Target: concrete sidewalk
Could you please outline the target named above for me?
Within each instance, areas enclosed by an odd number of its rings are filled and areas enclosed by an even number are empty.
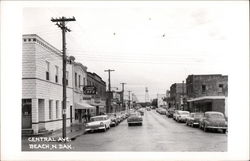
[[[85,132],[85,126],[82,122],[81,124],[74,124],[68,127],[66,127],[66,137],[67,137],[71,140],[75,140],[78,136],[83,135]],[[53,132],[53,133],[47,136],[47,137],[51,137],[56,138],[62,137],[62,129],[60,129]]]

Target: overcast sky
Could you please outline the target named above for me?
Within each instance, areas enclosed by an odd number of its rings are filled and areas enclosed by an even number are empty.
[[[100,5],[100,2],[92,3],[84,3],[76,7],[25,8],[23,11],[23,34],[36,34],[60,50],[61,50],[61,31],[54,23],[50,21],[52,17],[75,17],[77,21],[67,23],[67,25],[72,31],[67,34],[67,54],[75,57],[77,62],[80,62],[87,67],[89,72],[94,72],[101,76],[108,86],[108,73],[104,72],[105,69],[114,69],[115,71],[111,73],[111,86],[121,88],[121,82],[126,82],[125,90],[131,90],[138,98],[141,102],[145,100],[145,87],[148,87],[150,99],[155,98],[157,93],[161,94],[166,92],[173,83],[181,83],[189,74],[220,74],[229,75],[229,67],[233,65],[237,54],[242,45],[239,41],[246,37],[242,29],[247,23],[246,17],[242,16],[246,11],[242,5],[236,5],[229,1],[210,2],[206,1],[200,2],[194,1],[180,2],[153,2],[135,3],[129,2],[123,2],[111,3],[105,2]]]

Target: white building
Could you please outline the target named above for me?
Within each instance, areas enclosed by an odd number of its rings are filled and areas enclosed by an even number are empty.
[[[82,65],[81,63],[74,62],[72,63],[73,65],[73,88],[74,92],[73,93],[73,103],[74,101],[73,111],[74,123],[82,123],[87,120],[87,116],[90,112],[90,110],[95,110],[95,107],[91,105],[90,104],[91,99],[91,95],[84,95],[83,92],[83,87],[87,85],[87,67]]]
[[[167,97],[166,96],[165,94],[157,94],[157,105],[159,109],[159,107],[163,107],[167,108],[167,102],[166,102],[163,100]]]
[[[49,130],[49,131],[58,129],[62,128],[62,90],[63,92],[62,83],[62,53],[37,35],[23,35],[22,68],[22,128],[23,132],[26,131],[36,134],[43,131]],[[67,63],[66,74],[67,91],[66,116],[67,120],[65,125],[68,126],[74,122],[73,109],[73,99],[72,76],[72,65]]]

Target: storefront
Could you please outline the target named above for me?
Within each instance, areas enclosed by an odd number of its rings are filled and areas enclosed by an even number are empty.
[[[81,123],[88,122],[89,120],[89,116],[90,118],[91,113],[90,111],[94,109],[95,109],[95,107],[91,105],[86,101],[81,101],[79,102],[74,104],[75,106],[75,122],[77,123]]]
[[[225,108],[225,96],[204,96],[206,97],[201,97],[188,100],[188,110],[191,112],[201,112],[212,111],[216,111],[221,112],[225,114],[226,113]]]

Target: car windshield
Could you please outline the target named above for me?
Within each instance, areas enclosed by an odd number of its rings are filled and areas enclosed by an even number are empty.
[[[201,113],[196,113],[195,112],[194,117],[201,117],[205,114]]]
[[[220,118],[224,118],[222,114],[218,113],[211,113],[206,116],[209,118],[216,118],[216,119]]]
[[[100,121],[105,120],[105,117],[92,117],[94,118],[90,118],[91,123],[92,122],[96,121]]]
[[[189,115],[189,112],[183,111],[179,111],[179,114],[184,115]]]

